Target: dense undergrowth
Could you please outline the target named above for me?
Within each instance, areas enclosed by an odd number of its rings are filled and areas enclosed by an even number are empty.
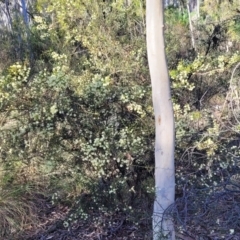
[[[145,38],[145,6],[142,0],[124,1],[51,1],[39,0],[28,9],[31,13],[31,23],[29,27],[25,25],[19,14],[17,18],[13,17],[12,30],[1,29],[0,38],[8,41],[0,41],[1,54],[0,69],[0,182],[0,236],[6,238],[38,223],[36,205],[38,196],[45,196],[54,205],[65,204],[71,209],[62,222],[63,226],[68,229],[79,220],[97,223],[101,220],[94,213],[111,217],[120,214],[127,221],[136,223],[145,218],[151,224],[151,209],[154,197],[153,169],[154,165],[154,124],[152,108],[150,82],[147,65]],[[170,7],[165,10],[166,24],[165,31],[169,69],[172,85],[176,127],[176,204],[167,211],[173,216],[179,238],[186,236],[193,239],[223,239],[240,236],[240,226],[237,220],[240,215],[239,202],[239,131],[240,127],[239,82],[239,40],[240,34],[239,5],[237,1],[221,1],[216,9],[209,7],[210,1],[202,3],[199,17],[194,11],[191,15],[193,30],[189,29],[189,16],[184,4],[179,7]],[[195,38],[195,46],[191,39]]]

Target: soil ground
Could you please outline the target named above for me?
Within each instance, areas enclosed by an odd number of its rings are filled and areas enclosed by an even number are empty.
[[[29,226],[21,232],[3,240],[134,240],[151,240],[151,224],[149,219],[142,219],[136,224],[127,220],[126,215],[118,213],[119,214],[108,214],[92,213],[89,220],[79,220],[72,224],[70,229],[64,226],[64,221],[68,217],[71,210],[68,206],[61,204],[53,207],[47,199],[39,199],[38,205],[37,219],[39,219],[39,223],[35,226],[31,225]],[[98,219],[101,223],[96,223],[93,219]]]

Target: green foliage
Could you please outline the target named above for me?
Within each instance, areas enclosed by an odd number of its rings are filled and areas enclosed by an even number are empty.
[[[65,176],[66,180],[72,178],[71,182],[81,181],[84,186],[80,191],[90,191],[95,206],[105,206],[126,210],[133,204],[136,194],[135,189],[140,189],[142,182],[148,174],[146,155],[149,151],[148,138],[150,133],[148,124],[141,124],[146,122],[149,114],[142,104],[149,95],[145,87],[136,85],[129,89],[114,85],[110,77],[103,78],[98,74],[86,85],[82,84],[82,90],[79,94],[77,89],[73,88],[71,74],[63,64],[65,57],[52,52],[53,61],[57,62],[50,73],[44,70],[36,75],[29,77],[29,69],[23,65],[17,64],[10,67],[7,75],[2,78],[1,84],[2,112],[8,112],[6,117],[12,124],[3,124],[1,131],[2,144],[1,149],[1,154],[6,164],[6,171],[13,172],[12,176],[8,174],[8,181],[22,183],[32,180],[37,181],[42,184],[47,182],[43,180],[51,174],[47,184],[51,184],[54,179]],[[10,88],[13,94],[7,94]],[[14,178],[17,174],[20,178]],[[137,169],[141,166],[141,171]]]
[[[178,63],[178,60],[189,54],[192,55],[191,42],[189,31],[189,27],[187,10],[183,11],[180,11],[180,9],[172,7],[169,8],[165,10],[165,34],[166,50],[168,58],[168,64],[170,68],[170,69],[175,68]]]
[[[229,29],[228,32],[231,37],[232,40],[237,41],[239,40],[240,36],[240,19],[238,18],[239,19],[235,19],[231,21],[229,25]]]
[[[134,203],[142,204],[138,198],[139,194],[146,197],[153,189],[153,183],[147,179],[152,178],[153,165],[148,165],[153,162],[152,155],[153,130],[151,106],[150,88],[146,74],[144,43],[143,9],[139,9],[140,2],[136,1],[134,5],[124,8],[118,4],[112,3],[111,10],[107,11],[107,4],[99,3],[74,4],[64,1],[47,5],[46,13],[48,17],[39,14],[34,19],[31,40],[39,56],[33,68],[29,68],[27,63],[14,63],[1,77],[1,114],[5,119],[1,126],[1,158],[5,173],[6,182],[21,184],[32,181],[41,186],[52,188],[52,202],[56,204],[62,191],[70,191],[71,195],[80,197],[81,207],[76,203],[76,212],[65,221],[66,226],[79,217],[86,218],[90,209],[94,208],[103,211],[122,211],[133,214],[129,209]],[[141,187],[141,182],[149,181],[152,185]],[[89,194],[91,201],[83,197],[84,193]],[[129,14],[137,20],[134,24],[131,20]],[[108,16],[104,21],[103,10]]]

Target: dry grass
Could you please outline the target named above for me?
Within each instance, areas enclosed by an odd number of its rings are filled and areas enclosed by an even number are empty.
[[[27,228],[31,227],[37,223],[36,211],[36,207],[28,193],[28,196],[24,196],[20,190],[4,190],[2,189],[0,194],[0,237],[4,237],[5,240],[8,236]]]

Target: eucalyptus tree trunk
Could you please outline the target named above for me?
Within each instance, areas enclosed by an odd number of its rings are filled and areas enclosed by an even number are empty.
[[[12,18],[10,14],[9,5],[9,0],[4,0],[6,1],[0,1],[0,29],[4,29],[5,27],[10,33],[12,30]]]
[[[173,109],[171,100],[170,85],[167,63],[165,54],[163,8],[164,10],[163,0],[146,0],[146,17],[147,39],[147,45],[148,59],[152,88],[152,95],[155,118],[155,131],[156,135],[155,144],[155,198],[153,216],[153,240],[166,239],[175,239],[175,234],[172,219],[165,215],[164,214],[165,210],[174,202],[175,190],[175,180],[174,157],[174,142],[175,138]]]
[[[24,22],[27,28],[29,27],[29,21],[28,17],[27,8],[25,0],[21,0],[22,15],[23,15]]]
[[[191,16],[190,7],[189,9],[189,4],[187,4],[188,15],[189,19],[189,25],[191,38],[192,46],[193,50],[195,47],[195,42],[193,28]]]

